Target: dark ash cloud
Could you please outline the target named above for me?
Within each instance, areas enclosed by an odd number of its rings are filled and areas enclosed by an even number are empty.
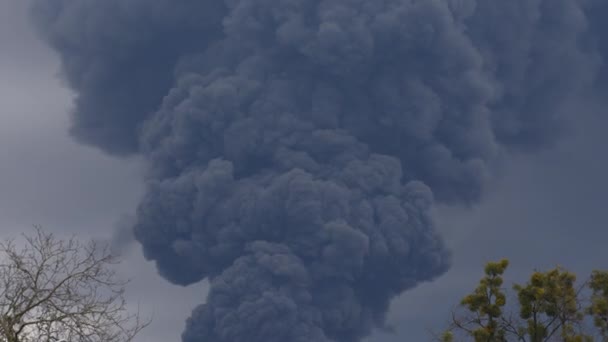
[[[160,273],[171,282],[186,285],[208,278],[212,286],[206,303],[195,309],[182,336],[183,341],[321,341],[356,342],[383,324],[390,300],[404,291],[444,273],[450,264],[449,254],[434,229],[429,212],[435,199],[448,205],[479,202],[492,163],[508,151],[531,151],[553,143],[568,122],[556,114],[561,105],[594,85],[602,51],[581,0],[476,1],[472,0],[385,0],[381,1],[323,0],[146,1],[37,0],[32,13],[41,32],[61,56],[66,83],[77,92],[72,131],[78,140],[118,155],[140,153],[148,163],[147,192],[139,206],[134,232],[148,259],[156,261]]]
[[[196,50],[200,41],[220,34],[218,9],[206,2],[192,1],[175,2],[167,0],[143,1],[78,1],[52,0],[35,2],[33,13],[36,24],[51,46],[60,52],[66,83],[78,93],[71,132],[76,139],[90,145],[98,146],[105,151],[121,155],[133,153],[137,150],[137,128],[141,121],[154,112],[173,81],[172,71],[177,60],[184,54]]]

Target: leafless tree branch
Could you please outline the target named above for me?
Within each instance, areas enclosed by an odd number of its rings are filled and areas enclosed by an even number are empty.
[[[94,242],[82,243],[74,237],[67,240],[58,239],[52,234],[44,232],[40,227],[35,227],[34,235],[24,235],[25,246],[18,248],[15,240],[0,241],[0,342],[42,342],[65,339],[70,342],[130,342],[144,328],[151,323],[149,319],[143,320],[139,312],[129,313],[124,295],[127,281],[119,280],[113,268],[120,260],[112,255],[108,246]]]

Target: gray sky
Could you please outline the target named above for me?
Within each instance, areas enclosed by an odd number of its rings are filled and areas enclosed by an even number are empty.
[[[576,110],[580,115],[573,133],[553,150],[537,155],[508,159],[501,169],[501,177],[492,183],[486,199],[475,208],[437,208],[439,227],[454,252],[454,267],[442,278],[405,294],[394,303],[389,322],[395,326],[397,335],[379,334],[370,338],[370,342],[415,341],[429,340],[424,329],[442,326],[452,305],[476,283],[485,262],[502,257],[511,258],[510,279],[521,281],[533,268],[545,268],[560,264],[584,275],[594,268],[606,268],[608,232],[605,205],[608,192],[608,153],[604,152],[608,139],[604,132],[608,122],[604,105],[577,103],[563,110]],[[71,94],[63,88],[55,75],[59,63],[53,53],[37,40],[28,25],[25,12],[27,5],[24,0],[0,0],[0,171],[0,239],[28,229],[33,224],[41,224],[48,230],[59,233],[77,233],[82,237],[109,238],[121,216],[132,214],[143,188],[138,161],[114,159],[95,150],[78,145],[68,137],[67,132]],[[154,324],[140,336],[139,342],[178,341],[184,322],[192,307],[204,299],[205,284],[183,288],[170,285],[156,274],[153,266],[143,260],[137,247],[126,256],[120,272],[134,280],[128,292],[132,304],[141,303],[142,311],[154,313]]]
[[[67,135],[68,117],[71,95],[55,77],[58,63],[53,53],[38,41],[28,25],[26,14],[27,3],[21,0],[0,0],[0,103],[0,239],[16,235],[31,228],[33,224],[40,224],[47,230],[61,234],[77,233],[79,237],[109,238],[120,218],[133,211],[142,190],[138,160],[119,160],[108,157],[95,150],[78,145]],[[140,335],[138,342],[177,341],[189,312],[204,296],[203,284],[185,289],[171,285],[156,275],[153,264],[146,263],[137,249],[128,255],[120,271],[133,281],[128,292],[133,307],[140,301],[142,312],[153,314],[154,325]]]

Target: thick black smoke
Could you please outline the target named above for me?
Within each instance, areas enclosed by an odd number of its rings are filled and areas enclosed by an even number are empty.
[[[147,258],[156,261],[160,273],[171,282],[185,285],[208,278],[212,286],[206,302],[194,311],[181,338],[185,342],[234,342],[247,341],[356,342],[383,324],[390,300],[403,291],[441,275],[449,267],[449,255],[433,227],[429,213],[434,197],[443,202],[471,204],[480,199],[490,163],[509,150],[531,151],[552,143],[566,125],[559,107],[593,85],[600,68],[601,39],[594,35],[587,11],[593,0],[183,0],[36,0],[33,17],[50,44],[60,53],[66,82],[77,92],[72,131],[77,139],[117,155],[140,153],[148,161],[148,191],[139,206],[135,233]]]

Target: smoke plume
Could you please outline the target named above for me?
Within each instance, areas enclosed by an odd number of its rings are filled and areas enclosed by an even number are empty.
[[[597,73],[601,74],[601,41],[592,32],[597,25],[589,20],[594,1],[562,0],[131,0],[35,0],[32,17],[49,44],[59,53],[66,82],[76,92],[71,133],[77,140],[116,155],[140,154],[147,161],[147,192],[139,204],[134,233],[148,259],[155,261],[162,277],[182,286],[208,279],[212,286],[205,303],[193,311],[181,339],[185,342],[280,342],[357,342],[383,324],[391,299],[422,282],[432,280],[449,269],[450,255],[434,229],[430,214],[434,201],[468,205],[480,200],[491,163],[509,151],[533,151],[553,143],[567,126],[567,119],[560,115],[562,104],[595,85]]]

